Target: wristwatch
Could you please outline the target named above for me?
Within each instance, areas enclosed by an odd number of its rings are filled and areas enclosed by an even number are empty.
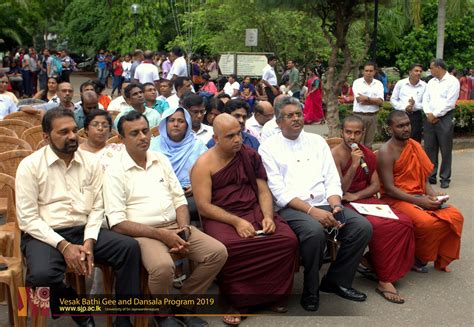
[[[331,208],[333,210],[336,208],[341,208],[339,209],[344,210],[344,206],[343,206],[340,204],[335,204],[337,205],[332,205]]]

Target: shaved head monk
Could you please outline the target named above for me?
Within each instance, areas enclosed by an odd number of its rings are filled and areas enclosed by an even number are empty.
[[[365,253],[357,271],[366,277],[371,278],[375,275],[378,282],[377,292],[390,302],[401,304],[405,301],[399,294],[393,283],[401,278],[412,268],[414,260],[415,240],[413,225],[409,217],[394,209],[398,219],[388,219],[372,215],[364,215],[373,227],[373,235],[369,245],[369,252]],[[373,196],[380,190],[380,183],[376,168],[376,156],[372,151],[361,143],[364,127],[363,121],[357,116],[347,116],[342,123],[342,142],[331,150],[341,180],[343,195],[342,199],[346,207],[352,208],[351,203],[383,205],[385,203]],[[361,158],[366,165],[365,171],[361,164]]]
[[[383,201],[406,214],[410,217],[415,227],[416,248],[415,249],[416,263],[415,270],[421,272],[427,272],[426,265],[429,261],[433,261],[436,269],[449,272],[448,265],[459,257],[463,218],[462,214],[455,207],[445,204],[447,200],[444,193],[434,191],[427,181],[433,169],[433,165],[419,143],[410,138],[411,128],[409,117],[403,111],[392,111],[387,118],[387,123],[392,136],[390,140],[383,145],[377,157],[377,169],[383,185]]]
[[[239,324],[241,319],[238,314],[245,313],[249,307],[259,305],[269,305],[271,309],[277,312],[286,312],[285,301],[292,288],[298,240],[287,224],[273,212],[272,196],[266,182],[267,178],[260,156],[252,149],[242,143],[241,127],[236,118],[224,113],[216,117],[213,124],[215,145],[198,159],[191,172],[191,181],[198,210],[203,220],[204,231],[224,244],[230,256],[217,278],[221,294],[227,296],[232,307],[224,318],[225,324]]]

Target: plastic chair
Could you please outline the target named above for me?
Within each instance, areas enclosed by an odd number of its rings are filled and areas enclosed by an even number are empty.
[[[13,137],[7,136],[0,136],[0,153],[13,150],[20,150],[22,149],[27,150],[31,150],[31,147],[28,142],[24,141],[24,140]]]
[[[33,127],[28,129],[21,135],[21,139],[24,140],[30,144],[31,148],[32,149],[36,149],[37,144],[42,140],[43,140],[43,133],[42,126],[35,126]]]
[[[5,116],[4,119],[12,119],[21,120],[29,123],[33,125],[33,126],[40,125],[41,125],[41,118],[40,114],[31,114],[20,111],[19,111],[11,113]]]
[[[18,135],[12,130],[8,128],[2,127],[0,127],[0,136],[8,136],[18,138]]]
[[[16,135],[20,137],[23,133],[23,132],[29,128],[33,127],[33,124],[30,123],[22,120],[14,119],[3,119],[5,120],[0,120],[0,127],[4,127],[13,130],[16,134]]]
[[[33,150],[14,150],[0,153],[0,172],[8,175],[14,178],[16,177],[16,172],[19,164],[24,158],[33,153]]]
[[[121,144],[122,142],[118,135],[114,136],[110,138],[106,141],[106,144],[116,143],[117,144]]]

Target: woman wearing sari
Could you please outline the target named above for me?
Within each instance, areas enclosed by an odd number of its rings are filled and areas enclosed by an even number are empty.
[[[304,124],[324,124],[324,115],[322,105],[322,99],[323,93],[322,82],[319,77],[315,70],[310,72],[310,76],[306,83],[308,90],[305,95],[306,99],[304,109]]]

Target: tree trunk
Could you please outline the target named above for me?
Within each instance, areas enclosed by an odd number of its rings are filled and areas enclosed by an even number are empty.
[[[445,22],[446,10],[446,0],[439,0],[438,7],[437,29],[437,37],[436,58],[438,58],[443,59],[444,47]]]

